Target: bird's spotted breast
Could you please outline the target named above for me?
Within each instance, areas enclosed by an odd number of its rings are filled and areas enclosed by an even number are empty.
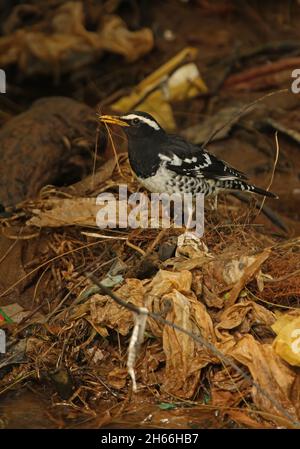
[[[169,193],[167,194],[179,193],[183,194],[190,193],[193,195],[200,193],[207,195],[213,194],[215,190],[214,186],[215,184],[210,183],[206,181],[202,178],[198,178],[190,177],[186,175],[179,175],[172,171],[167,169],[165,166],[161,166],[158,170],[155,175],[152,176],[145,179],[139,178],[138,179],[141,184],[150,191],[156,193]]]

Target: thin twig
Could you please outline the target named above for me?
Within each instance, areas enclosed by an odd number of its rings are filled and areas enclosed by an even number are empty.
[[[20,278],[4,291],[4,292],[0,293],[0,298],[4,296],[23,281],[37,271],[48,264],[65,256],[81,250],[92,246],[96,246],[98,244],[103,242],[103,239],[101,242],[97,241],[98,242],[93,242],[83,245],[82,245],[77,248],[70,250],[51,258],[37,266],[28,273],[27,273]]]
[[[96,132],[95,145],[94,151],[93,166],[91,181],[91,188],[93,191],[94,187],[94,183],[96,167],[97,156],[98,144],[99,139],[100,125],[98,124]]]
[[[261,209],[262,213],[276,226],[280,229],[287,233],[288,229],[277,213],[274,212],[269,206],[263,205]],[[241,201],[245,203],[250,204],[251,202],[251,198],[239,192],[231,192],[230,194]],[[256,209],[260,209],[261,205],[261,203],[259,203],[254,206]]]
[[[104,123],[105,126],[109,137],[109,139],[111,143],[114,154],[114,155],[116,162],[117,168],[119,173],[122,178],[125,178],[122,171],[118,160],[118,156],[114,143],[110,130],[110,129],[107,124],[108,123]]]
[[[270,181],[266,189],[268,192],[273,182],[276,168],[279,156],[279,152],[280,152],[279,148],[278,137],[278,131],[276,131],[275,134],[276,150],[276,154],[272,172]],[[257,216],[259,215],[264,205],[266,198],[266,196],[264,196],[263,200],[262,200],[260,208],[258,212]]]

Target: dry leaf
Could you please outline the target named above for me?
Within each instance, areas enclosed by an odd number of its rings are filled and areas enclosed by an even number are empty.
[[[215,331],[217,336],[221,339],[229,334],[222,332],[225,331],[238,328],[238,331],[244,333],[249,332],[252,326],[255,325],[262,324],[271,327],[275,320],[275,314],[268,310],[264,307],[252,301],[245,301],[234,305],[224,310],[219,319],[220,323],[215,326]]]
[[[147,28],[137,31],[129,31],[125,23],[120,17],[113,15],[105,15],[101,17],[98,31],[88,31],[85,27],[85,20],[82,2],[70,2],[62,3],[56,10],[51,20],[47,21],[47,32],[45,32],[45,23],[41,22],[34,29],[28,28],[19,29],[9,35],[0,38],[0,66],[5,67],[12,64],[18,64],[22,72],[28,75],[53,72],[57,75],[63,72],[74,72],[79,68],[97,60],[102,55],[103,51],[111,51],[122,55],[128,60],[133,61],[151,50],[153,46],[153,36],[151,30]]]
[[[214,307],[220,309],[224,306],[224,298],[223,298],[212,292],[207,288],[205,284],[203,284],[203,299],[207,306],[210,307]]]
[[[133,326],[133,313],[127,309],[118,305],[118,304],[109,297],[97,294],[90,299],[90,314],[89,321],[97,328],[98,326],[117,330],[122,335],[127,335]],[[130,302],[139,307],[143,306],[144,287],[143,282],[137,279],[127,279],[124,285],[117,290],[116,294],[125,301]]]
[[[296,420],[297,418],[297,412],[290,398],[291,388],[295,379],[295,373],[275,352],[271,344],[262,344],[258,342],[250,335],[246,335],[238,341],[232,350],[228,354],[244,365],[248,368],[254,381],[270,396],[275,400]],[[282,416],[282,412],[276,408],[274,404],[253,386],[252,391],[253,400],[257,407],[267,412]]]
[[[167,310],[166,319],[197,335],[201,335],[212,343],[215,339],[212,321],[204,305],[196,300],[191,290],[192,274],[188,271],[172,272],[160,270],[150,284],[146,296],[146,305],[150,310],[162,313],[167,304]],[[214,356],[207,350],[196,342],[189,336],[167,325],[164,326],[157,322],[149,318],[148,324],[153,334],[163,339],[163,347],[166,358],[166,366],[164,380],[162,387],[167,392],[186,398],[192,397],[197,387],[199,380],[201,368],[205,366],[212,361],[216,360]]]
[[[125,387],[127,378],[128,372],[126,368],[114,368],[113,370],[108,373],[107,380],[110,385],[114,388],[119,390]]]
[[[191,270],[197,268],[201,268],[208,260],[212,260],[206,255],[204,254],[195,257],[191,259],[189,258],[177,257],[172,259],[170,264],[170,260],[169,258],[167,262],[168,266],[173,265],[174,269],[178,271],[185,270]]]
[[[182,134],[187,140],[193,143],[197,144],[201,144],[207,141],[218,128],[219,132],[209,141],[213,141],[223,139],[228,136],[233,126],[240,120],[241,116],[239,113],[241,112],[243,105],[241,102],[233,106],[228,106],[221,109],[205,119],[198,124],[192,126],[184,130]],[[223,127],[224,123],[226,126]]]
[[[233,276],[236,282],[233,288],[230,290],[228,299],[226,301],[225,306],[228,307],[235,303],[241,291],[245,286],[258,271],[263,263],[264,263],[269,256],[272,251],[267,247],[264,251],[250,259],[250,264],[245,267],[243,262],[243,271],[241,275],[235,272],[231,272],[231,276]]]
[[[191,291],[192,279],[192,274],[186,270],[179,272],[173,272],[160,269],[149,285],[145,297],[145,306],[151,311],[158,313],[166,312],[170,305],[167,300],[165,302],[162,300],[163,296],[175,290],[184,293]],[[152,333],[158,337],[162,337],[162,325],[155,320],[149,318],[148,322]]]
[[[223,276],[224,280],[228,286],[229,285],[234,284],[240,280],[244,274],[246,268],[253,264],[257,257],[253,256],[248,256],[242,255],[239,259],[235,259],[231,260],[225,264],[223,271]]]
[[[43,227],[81,226],[95,226],[100,223],[104,228],[110,225],[115,226],[115,220],[121,226],[127,227],[127,220],[122,214],[118,217],[118,207],[122,208],[121,202],[111,201],[107,204],[96,204],[96,198],[52,198],[41,201],[31,202],[27,207],[34,216],[28,220],[26,224],[34,226]],[[102,221],[97,213],[105,207],[105,215]]]
[[[181,397],[188,398],[192,397],[197,387],[200,377],[201,369],[209,363],[215,361],[215,357],[208,350],[197,343],[189,336],[168,326],[164,326],[163,333],[163,348],[166,355],[166,359],[165,380],[162,387],[165,391]],[[206,339],[212,343],[215,339],[212,321],[206,310],[205,306],[194,299],[188,298],[176,290],[168,298],[172,303],[172,308],[167,315],[166,319],[197,335],[201,334]]]
[[[228,410],[226,413],[230,418],[238,424],[250,429],[253,429],[272,428],[272,426],[269,422],[265,421],[262,421],[259,416],[253,413],[253,416],[258,416],[256,417],[260,420],[256,420],[248,415],[252,413],[250,410],[248,411],[240,409],[241,410]]]
[[[88,196],[93,192],[97,190],[97,188],[101,185],[111,177],[116,166],[116,158],[112,158],[107,161],[93,174],[87,176],[83,179],[78,182],[67,187],[63,190],[69,193],[76,196]],[[120,157],[119,160],[120,163]]]

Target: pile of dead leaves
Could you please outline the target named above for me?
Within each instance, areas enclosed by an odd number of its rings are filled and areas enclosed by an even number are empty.
[[[177,419],[184,417],[184,425],[193,427],[292,427],[299,424],[300,416],[299,404],[300,384],[299,379],[300,354],[299,350],[300,240],[276,239],[256,225],[247,224],[242,206],[229,208],[220,204],[218,212],[208,212],[206,232],[202,240],[182,239],[180,229],[156,230],[98,230],[93,222],[95,203],[88,208],[86,195],[115,188],[125,177],[130,189],[133,184],[126,160],[120,156],[122,176],[111,160],[96,175],[92,188],[88,178],[68,189],[43,191],[39,200],[24,202],[17,207],[11,217],[2,220],[2,272],[11,262],[11,257],[20,258],[14,276],[1,276],[1,311],[11,319],[0,323],[7,333],[8,353],[0,359],[0,395],[30,384],[33,389],[47,388],[43,394],[52,400],[51,417],[67,427],[79,422],[83,415],[90,425],[99,427],[132,416],[131,425],[150,425],[181,426]],[[126,367],[128,346],[134,324],[133,313],[115,303],[111,297],[100,294],[99,290],[85,275],[86,270],[92,272],[121,298],[139,307],[144,307],[187,331],[189,335],[149,317],[143,343],[138,354],[135,367],[138,390],[134,395]],[[217,351],[200,344],[190,336],[200,337],[211,344]],[[226,362],[228,358],[244,370],[245,375]],[[35,248],[35,255],[27,256],[30,249]],[[227,225],[219,228],[218,223],[226,221]]]

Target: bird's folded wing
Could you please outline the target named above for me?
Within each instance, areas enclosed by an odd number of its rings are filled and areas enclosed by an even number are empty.
[[[247,179],[247,176],[243,173],[230,166],[230,165],[198,147],[177,136],[172,136],[173,138],[169,140],[167,145],[163,145],[159,154],[160,160],[165,163],[166,168],[182,175],[211,179],[227,180],[232,179]]]

